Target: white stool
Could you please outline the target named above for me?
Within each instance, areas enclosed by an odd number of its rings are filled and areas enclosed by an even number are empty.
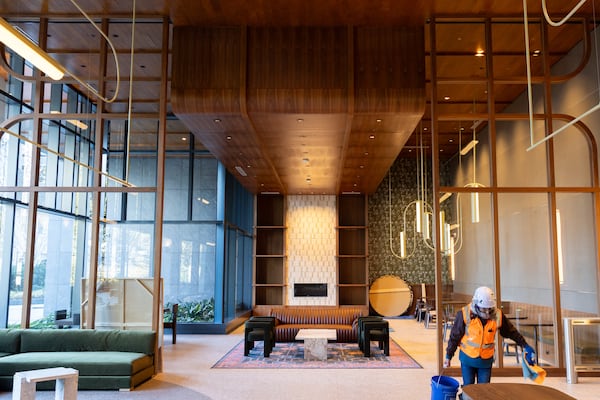
[[[78,382],[78,370],[71,368],[58,367],[56,368],[51,368],[17,372],[14,376],[13,383],[12,400],[34,400],[36,391],[36,383],[45,381],[56,380],[55,395],[55,400],[69,400],[77,398]]]

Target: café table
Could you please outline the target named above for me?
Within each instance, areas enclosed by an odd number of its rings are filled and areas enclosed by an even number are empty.
[[[533,319],[529,320],[528,318],[523,320],[519,320],[519,325],[518,323],[519,328],[524,327],[532,327],[533,331],[533,337],[535,353],[535,363],[539,365],[539,344],[540,334],[539,329],[542,327],[551,327],[554,325],[553,322],[545,321],[534,321]]]
[[[529,400],[533,399],[556,400],[576,400],[576,399],[558,390],[553,388],[532,383],[488,383],[486,384],[475,384],[464,386],[462,396],[463,400]]]

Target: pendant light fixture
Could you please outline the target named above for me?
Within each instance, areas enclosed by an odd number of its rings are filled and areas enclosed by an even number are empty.
[[[5,19],[0,17],[0,41],[17,53],[23,58],[31,62],[37,68],[54,80],[61,80],[65,74],[64,68],[55,60],[22,33],[11,25]]]

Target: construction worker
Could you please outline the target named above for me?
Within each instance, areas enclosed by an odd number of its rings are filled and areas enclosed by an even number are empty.
[[[496,308],[496,298],[494,292],[489,288],[484,286],[476,289],[472,298],[472,302],[458,311],[449,338],[446,353],[446,357],[443,364],[444,368],[450,367],[451,361],[458,346],[460,346],[459,359],[461,363],[461,369],[463,380],[463,386],[475,383],[490,383],[492,367],[494,361],[496,331],[503,337],[513,339],[524,351],[526,360],[530,365],[534,365],[535,353],[532,347],[528,345],[524,338],[520,333],[501,311]]]

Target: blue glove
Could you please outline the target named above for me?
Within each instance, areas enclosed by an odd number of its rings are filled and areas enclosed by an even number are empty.
[[[535,365],[535,352],[533,348],[529,345],[524,346],[525,358],[529,365]]]

